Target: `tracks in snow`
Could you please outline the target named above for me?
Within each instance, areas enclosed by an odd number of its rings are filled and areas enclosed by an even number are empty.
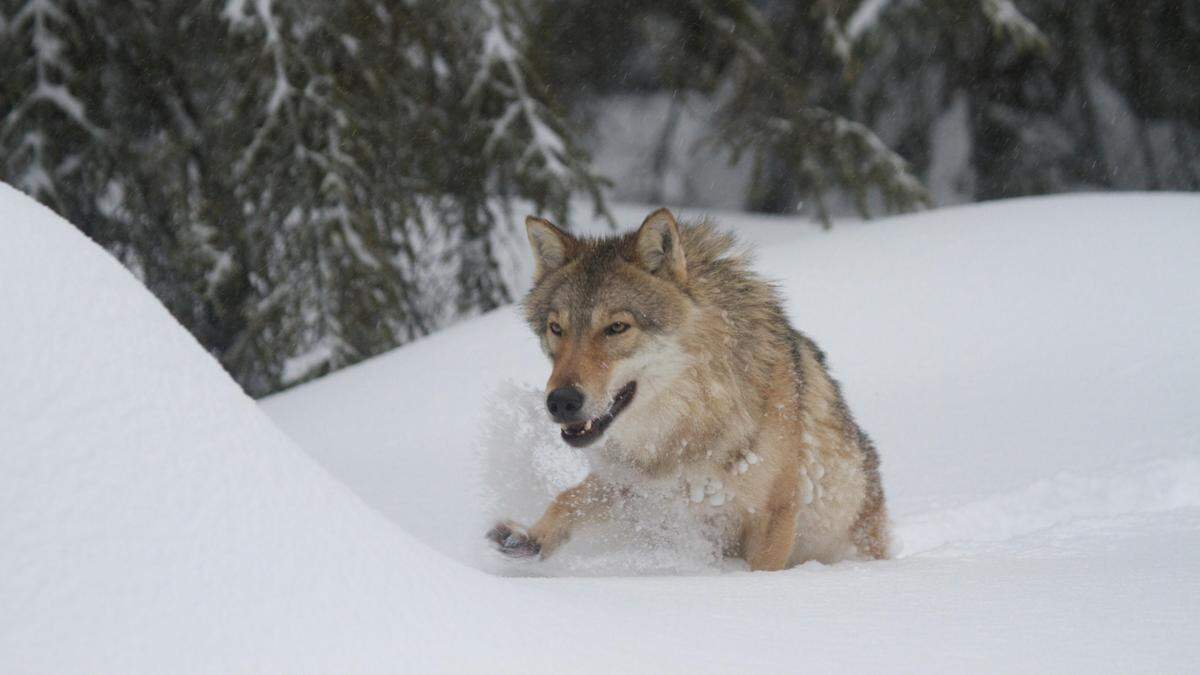
[[[1200,455],[1188,454],[1146,461],[1122,463],[1097,472],[1082,474],[1064,471],[1019,489],[955,507],[917,513],[900,517],[895,524],[898,558],[928,553],[944,547],[974,542],[994,542],[1005,541],[1076,520],[1161,512],[1190,507],[1200,507]]]

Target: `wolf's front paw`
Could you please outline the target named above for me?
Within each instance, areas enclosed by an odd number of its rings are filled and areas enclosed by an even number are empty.
[[[541,550],[541,544],[531,537],[523,527],[511,521],[504,521],[495,525],[486,535],[500,553],[513,558],[524,558],[537,556]]]

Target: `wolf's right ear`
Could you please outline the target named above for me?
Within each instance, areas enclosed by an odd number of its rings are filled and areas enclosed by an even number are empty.
[[[576,241],[572,236],[561,230],[547,220],[528,215],[525,220],[525,224],[535,263],[535,270],[534,277],[535,281],[547,273],[565,264],[573,252]]]
[[[649,214],[639,229],[636,237],[638,258],[643,268],[652,274],[665,273],[683,285],[687,280],[687,265],[677,222],[671,212],[665,208],[661,208]]]

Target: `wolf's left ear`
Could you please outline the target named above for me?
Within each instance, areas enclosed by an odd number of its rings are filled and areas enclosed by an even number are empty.
[[[687,281],[686,261],[677,223],[674,217],[668,209],[661,208],[648,215],[637,233],[636,247],[641,266],[652,274],[665,273],[681,284]]]
[[[565,264],[573,252],[576,241],[573,237],[546,220],[532,216],[527,216],[525,222],[528,236],[536,266],[534,276],[535,281],[547,273]]]

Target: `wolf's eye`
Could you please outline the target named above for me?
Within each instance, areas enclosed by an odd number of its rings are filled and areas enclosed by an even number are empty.
[[[616,335],[625,332],[629,327],[628,323],[620,322],[614,322],[605,329],[605,334],[610,335]]]
[[[560,336],[562,335],[562,328],[557,322],[551,321],[548,325],[549,330],[553,335]]]

